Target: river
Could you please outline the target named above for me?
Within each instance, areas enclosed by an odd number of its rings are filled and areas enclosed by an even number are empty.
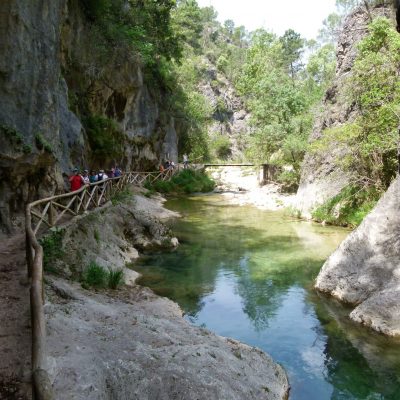
[[[171,200],[166,203],[167,208],[180,212],[184,216],[173,222],[171,227],[181,244],[175,251],[146,253],[134,268],[143,275],[140,283],[177,302],[185,312],[185,317],[194,324],[205,327],[220,335],[234,338],[248,344],[263,349],[286,369],[291,386],[290,400],[351,400],[400,399],[400,342],[375,333],[352,322],[347,317],[350,310],[336,301],[315,292],[312,286],[322,264],[350,231],[343,229],[323,226],[294,219],[281,212],[262,211],[250,206],[230,206],[222,195],[206,195]]]

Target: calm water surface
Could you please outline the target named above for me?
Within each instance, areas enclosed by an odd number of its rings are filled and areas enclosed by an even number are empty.
[[[400,342],[388,339],[358,326],[347,318],[349,310],[334,301],[316,293],[311,287],[324,261],[347,235],[348,231],[295,220],[279,212],[266,212],[254,208],[228,205],[221,195],[195,197],[168,201],[167,207],[182,213],[183,217],[173,223],[172,227],[181,244],[176,251],[146,254],[134,268],[143,274],[141,283],[179,303],[189,320],[197,325],[206,327],[220,335],[231,337],[264,350],[285,367],[290,379],[292,400],[400,399]]]

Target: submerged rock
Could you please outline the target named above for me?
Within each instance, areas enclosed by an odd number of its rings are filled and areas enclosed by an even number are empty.
[[[324,265],[316,280],[316,288],[321,291],[326,292],[345,302],[356,305],[355,309],[350,313],[350,318],[375,330],[391,336],[400,336],[400,194],[400,178],[398,177],[392,184],[387,192],[379,202],[375,208],[365,219],[358,229],[351,233],[348,237],[330,257]]]

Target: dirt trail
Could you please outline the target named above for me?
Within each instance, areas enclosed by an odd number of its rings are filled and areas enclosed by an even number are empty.
[[[9,237],[4,236],[0,237],[0,400],[23,400],[32,399],[30,378],[31,364],[31,330],[29,296],[29,286],[27,277],[25,257],[25,238],[23,233]]]

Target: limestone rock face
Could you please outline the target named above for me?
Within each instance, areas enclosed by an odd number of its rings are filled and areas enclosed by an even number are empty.
[[[93,27],[84,14],[81,0],[32,1],[26,0],[2,0],[0,6],[0,228],[9,231],[20,222],[15,218],[23,211],[25,203],[38,198],[64,191],[66,186],[65,178],[73,166],[99,168],[99,161],[94,161],[87,134],[83,127],[84,115],[99,115],[114,120],[122,134],[122,156],[117,159],[104,157],[101,167],[108,168],[117,163],[126,169],[151,168],[167,155],[176,162],[178,136],[173,119],[162,111],[163,96],[153,94],[144,80],[140,62],[129,54],[115,51],[112,57],[102,57],[98,48],[94,46]]]
[[[349,314],[352,319],[385,334],[393,336],[400,336],[400,193],[400,179],[398,176],[373,211],[368,215],[360,226],[353,232],[347,238],[325,263],[316,280],[316,289],[328,293],[345,302],[351,303],[357,307]]]
[[[201,83],[199,89],[202,94],[206,97],[214,111],[213,116],[213,120],[209,128],[208,136],[215,139],[219,136],[224,136],[228,138],[231,146],[231,153],[227,157],[231,159],[242,159],[244,149],[241,143],[241,137],[249,135],[251,131],[250,124],[250,115],[245,109],[243,102],[238,96],[232,83],[222,73],[218,72],[216,67],[210,62],[205,60],[206,70],[205,78]]]
[[[335,77],[332,87],[327,91],[314,126],[313,132],[310,138],[310,142],[314,142],[324,136],[324,131],[353,121],[357,116],[359,112],[346,98],[344,81],[351,76],[351,70],[357,54],[357,44],[367,35],[367,29],[370,19],[368,13],[364,7],[358,7],[347,17],[338,40],[336,58],[337,56],[337,65]],[[347,153],[347,149],[334,143],[331,147],[321,152],[309,152],[306,156],[303,163],[300,183],[297,195],[296,206],[304,217],[310,218],[312,210],[340,192],[350,182],[352,177],[351,173],[342,171],[337,162]],[[380,5],[370,10],[373,17],[380,15],[393,19],[395,14],[391,6]]]

